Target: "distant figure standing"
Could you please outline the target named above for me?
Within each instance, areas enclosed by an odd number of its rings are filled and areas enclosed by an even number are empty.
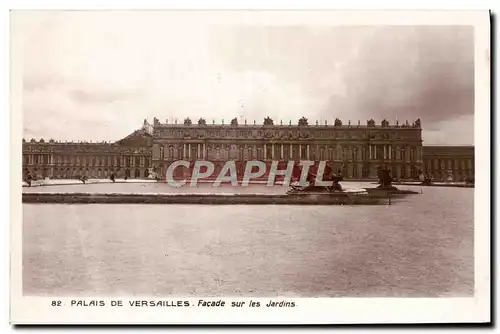
[[[33,178],[30,172],[27,176],[26,181],[27,182],[29,187],[31,187],[32,182]]]
[[[113,172],[110,177],[110,179],[114,184],[115,180],[115,176]]]
[[[86,184],[87,179],[88,181],[87,175],[86,177],[85,175],[81,177],[80,180],[80,182],[81,180],[83,184]]]
[[[128,179],[128,175],[125,175],[124,180],[127,180]]]

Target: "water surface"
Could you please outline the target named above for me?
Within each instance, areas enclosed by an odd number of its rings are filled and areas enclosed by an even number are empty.
[[[123,295],[166,296],[300,296],[305,297],[358,296],[396,297],[471,296],[474,288],[473,234],[473,203],[474,189],[433,187],[389,206],[311,206],[243,205],[221,206],[194,205],[48,204],[23,204],[23,286],[25,295],[110,296]],[[151,184],[144,188],[129,184],[101,185],[84,185],[87,191],[110,192],[110,185],[112,191],[155,192],[167,189],[164,184]],[[281,187],[250,186],[253,192],[286,191]],[[24,191],[54,191],[57,186],[22,189]],[[69,191],[82,191],[82,186],[64,186]],[[220,187],[219,192],[234,192],[234,187]],[[345,182],[346,187],[363,186]],[[177,191],[192,191],[190,186]]]

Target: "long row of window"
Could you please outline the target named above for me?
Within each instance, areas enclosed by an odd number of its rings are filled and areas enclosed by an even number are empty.
[[[473,160],[471,159],[434,159],[426,161],[426,167],[429,171],[433,170],[446,169],[451,169],[455,170],[459,169],[464,170],[469,170],[473,169]]]
[[[35,155],[25,154],[23,157],[23,165],[39,165],[44,164],[65,165],[88,166],[115,166],[119,167],[121,166],[134,167],[138,166],[148,168],[151,164],[151,158],[143,156],[101,156],[93,157],[73,155],[55,156],[51,157],[50,155]]]
[[[137,168],[126,169],[98,168],[55,168],[52,172],[47,168],[41,168],[39,169],[35,168],[30,171],[28,169],[24,170],[25,178],[29,172],[36,175],[41,177],[62,178],[77,178],[82,176],[86,176],[92,178],[106,178],[113,174],[117,177],[124,177],[147,178],[149,175],[149,170],[147,169],[141,170]]]
[[[198,151],[198,145],[194,144],[189,147],[180,147],[172,145],[168,145],[166,150],[162,145],[159,149],[159,154],[158,158],[161,160],[188,159],[193,160],[206,157],[209,159],[238,159],[242,160],[255,159],[298,159],[321,160],[350,160],[354,161],[377,160],[386,160],[415,161],[420,160],[417,148],[406,149],[396,149],[392,148],[390,153],[388,148],[384,149],[381,145],[372,145],[373,151],[364,147],[360,148],[344,147],[328,148],[320,147],[318,151],[314,145],[292,145],[291,149],[289,145],[270,145],[255,147],[248,147],[237,149],[230,149],[228,144],[223,148],[217,147],[203,153],[202,145]]]

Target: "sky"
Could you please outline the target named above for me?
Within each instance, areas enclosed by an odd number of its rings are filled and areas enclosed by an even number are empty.
[[[384,118],[393,123],[414,122],[418,117],[422,121],[424,145],[474,145],[474,49],[473,28],[469,26],[338,26],[331,24],[259,24],[254,20],[228,23],[172,12],[74,12],[39,12],[24,16],[15,33],[23,38],[22,83],[23,137],[29,139],[116,141],[140,128],[145,118],[150,122],[156,117],[162,122],[190,117],[194,122],[202,116],[209,123],[229,123],[232,118],[260,123],[269,115],[279,125],[279,121],[296,123],[304,115],[312,125],[316,120],[332,124],[336,117],[356,125],[359,119],[363,125],[371,117],[379,124]]]

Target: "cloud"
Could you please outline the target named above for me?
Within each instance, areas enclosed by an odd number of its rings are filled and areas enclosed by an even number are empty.
[[[411,119],[421,117],[424,125],[449,120],[464,115],[471,115],[474,111],[474,81],[473,32],[472,27],[392,27],[379,29],[359,50],[356,56],[343,66],[341,71],[347,93],[342,96],[334,94],[330,97],[325,110],[340,110],[343,114],[369,117],[395,119],[405,117]]]
[[[473,127],[474,121],[474,115],[463,115],[452,119],[434,123],[432,127],[424,127],[423,131],[424,145],[470,145],[474,143],[474,131]]]
[[[448,124],[460,126],[465,138],[473,138],[473,127],[470,121],[453,122],[455,118],[472,120],[474,100],[473,32],[471,27],[449,27],[291,26],[258,26],[209,24],[163,13],[99,12],[61,12],[31,18],[23,28],[27,43],[24,59],[24,120],[25,136],[66,139],[118,140],[140,126],[144,118],[175,119],[181,120],[186,117],[229,122],[234,117],[260,123],[267,116],[286,122],[305,116],[312,122],[316,120],[333,122],[336,117],[354,121],[374,118],[379,122],[384,118],[394,121],[421,118],[428,141],[453,142],[454,131],[437,136],[435,128],[449,129]]]

